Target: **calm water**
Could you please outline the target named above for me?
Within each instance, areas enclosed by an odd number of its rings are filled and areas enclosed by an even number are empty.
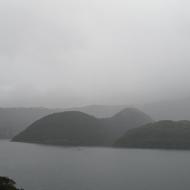
[[[25,188],[25,190],[190,190],[190,151],[172,151],[150,150],[144,150],[100,148],[66,148],[49,146],[45,146],[4,141],[0,141],[0,175],[8,176],[16,180],[18,184]]]

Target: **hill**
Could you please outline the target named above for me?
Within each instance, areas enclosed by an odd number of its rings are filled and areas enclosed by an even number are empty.
[[[35,121],[47,115],[51,114],[55,112],[59,112],[61,110],[56,109],[38,108],[0,108],[0,138],[12,138],[34,122]]]
[[[106,106],[102,105],[94,105],[90,106],[78,107],[74,108],[60,109],[37,108],[0,108],[0,139],[7,139],[12,138],[16,135],[18,134],[29,126],[34,122],[41,118],[53,113],[55,113],[63,111],[79,111],[99,118],[110,117],[124,108],[124,106],[115,106],[110,105]]]
[[[81,112],[75,111],[71,111],[53,114],[45,117],[35,122],[25,130],[15,137],[14,136],[13,141],[28,142],[35,143],[50,144],[64,145],[68,145],[93,146],[108,146],[114,143],[115,139],[124,134],[127,130],[131,128],[136,127],[145,123],[152,121],[150,118],[143,113],[132,108],[128,108],[120,112],[114,116],[110,118],[104,119],[99,119]]]
[[[141,111],[135,108],[127,108],[123,110],[116,114],[112,117],[104,119],[102,119],[102,120],[108,131],[108,138],[110,143],[113,143],[124,134],[127,130],[141,126],[148,123],[153,122],[153,120],[148,115]]]
[[[92,115],[98,118],[108,118],[113,116],[124,109],[127,106],[119,105],[90,105],[88,106],[78,107],[72,108],[58,109],[36,108],[0,108],[0,138],[12,138],[20,132],[25,129],[34,122],[39,119],[50,114],[62,111],[79,111],[87,114]],[[185,99],[179,99],[167,101],[157,102],[140,106],[139,106],[142,111],[146,112],[149,116],[155,120],[190,120],[190,97]]]
[[[190,149],[190,121],[172,121],[166,120],[168,121],[161,121],[153,123],[148,124],[138,128],[128,130],[125,135],[118,140],[114,145],[114,146],[119,147],[142,148],[150,148],[171,149]]]
[[[13,138],[13,141],[28,142],[33,143],[52,144],[57,145],[88,146],[98,146],[104,144],[104,129],[101,122],[93,116],[88,115],[81,112],[73,111],[69,111],[67,112],[58,113],[47,116],[42,119],[35,122],[28,128],[22,132],[17,136]]]

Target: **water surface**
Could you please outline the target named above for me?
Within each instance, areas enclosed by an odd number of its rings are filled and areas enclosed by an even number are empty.
[[[190,190],[190,151],[183,151],[151,150],[127,149],[97,148],[69,148],[20,143],[4,141],[0,141],[0,175],[8,176],[16,180],[18,184],[22,186],[26,190]]]

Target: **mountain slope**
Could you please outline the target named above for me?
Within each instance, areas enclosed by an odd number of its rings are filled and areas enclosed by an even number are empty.
[[[51,144],[68,145],[93,146],[98,146],[104,144],[104,130],[102,124],[99,120],[92,116],[85,114],[81,112],[73,111],[69,111],[71,112],[66,112],[53,114],[35,122],[28,128],[22,132],[17,136],[13,138],[13,141],[29,142],[34,143]]]
[[[57,109],[38,108],[0,108],[0,138],[11,138],[23,130],[30,125],[35,121],[47,115],[57,112],[61,111]]]
[[[118,140],[115,144],[115,146],[120,147],[144,148],[154,148],[175,149],[190,149],[190,121],[158,121],[160,122],[151,123],[138,128],[132,129],[127,131],[125,135]]]
[[[152,121],[147,115],[135,109],[130,108],[122,111],[111,118],[103,119],[98,119],[94,117],[81,112],[75,111],[71,111],[53,114],[45,117],[33,123],[32,125],[15,137],[14,136],[13,141],[29,142],[34,143],[50,144],[69,145],[92,146],[107,146],[112,145],[115,140],[121,135],[122,135],[129,129],[143,124]]]
[[[148,123],[153,122],[153,121],[148,115],[141,111],[135,108],[126,108],[113,116],[113,117],[105,119],[103,119],[104,124],[107,128],[109,132],[109,136],[110,142],[111,143],[115,142],[118,138],[122,136],[127,130],[141,126]]]
[[[23,130],[25,129],[34,122],[39,119],[50,114],[59,112],[64,111],[80,111],[93,116],[101,118],[106,117],[110,117],[124,108],[124,106],[112,106],[97,105],[93,105],[91,106],[87,106],[74,108],[60,109],[37,108],[0,108],[0,139],[8,138],[12,138]]]

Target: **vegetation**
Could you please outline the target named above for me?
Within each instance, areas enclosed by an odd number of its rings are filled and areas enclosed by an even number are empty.
[[[24,189],[20,189],[16,188],[16,184],[15,181],[14,181],[11,179],[7,177],[0,177],[0,190],[22,190]]]
[[[0,139],[9,139],[14,137],[33,123],[39,119],[53,113],[61,112],[66,111],[79,111],[96,117],[101,118],[110,117],[122,110],[126,106],[104,106],[99,105],[95,106],[94,105],[90,106],[80,107],[75,108],[63,109],[57,109],[37,108],[0,108]]]
[[[59,145],[82,146],[98,146],[104,143],[104,130],[102,124],[99,120],[92,116],[90,116],[81,112],[71,111],[67,112],[59,113],[52,114],[41,119],[37,121],[13,139],[13,141],[18,141],[34,143],[50,144]]]
[[[127,130],[135,128],[151,122],[153,122],[152,118],[143,112],[135,108],[127,108],[119,112],[112,117],[110,118],[104,119],[104,125],[107,129],[108,133],[107,135],[108,143],[111,145],[119,138],[124,135]]]
[[[125,133],[128,129],[140,126],[146,123],[152,122],[151,118],[142,112],[136,109],[132,108],[128,108],[120,112],[114,116],[110,118],[102,119],[98,119],[94,117],[81,112],[75,111],[71,111],[53,114],[45,117],[35,122],[25,130],[15,137],[14,136],[13,141],[25,142],[47,144],[61,145],[82,146],[111,146],[115,141],[119,137]]]
[[[127,131],[125,135],[118,140],[115,144],[115,146],[120,147],[142,148],[151,148],[172,149],[190,149],[190,121],[158,121],[160,122],[151,123],[141,127]]]

